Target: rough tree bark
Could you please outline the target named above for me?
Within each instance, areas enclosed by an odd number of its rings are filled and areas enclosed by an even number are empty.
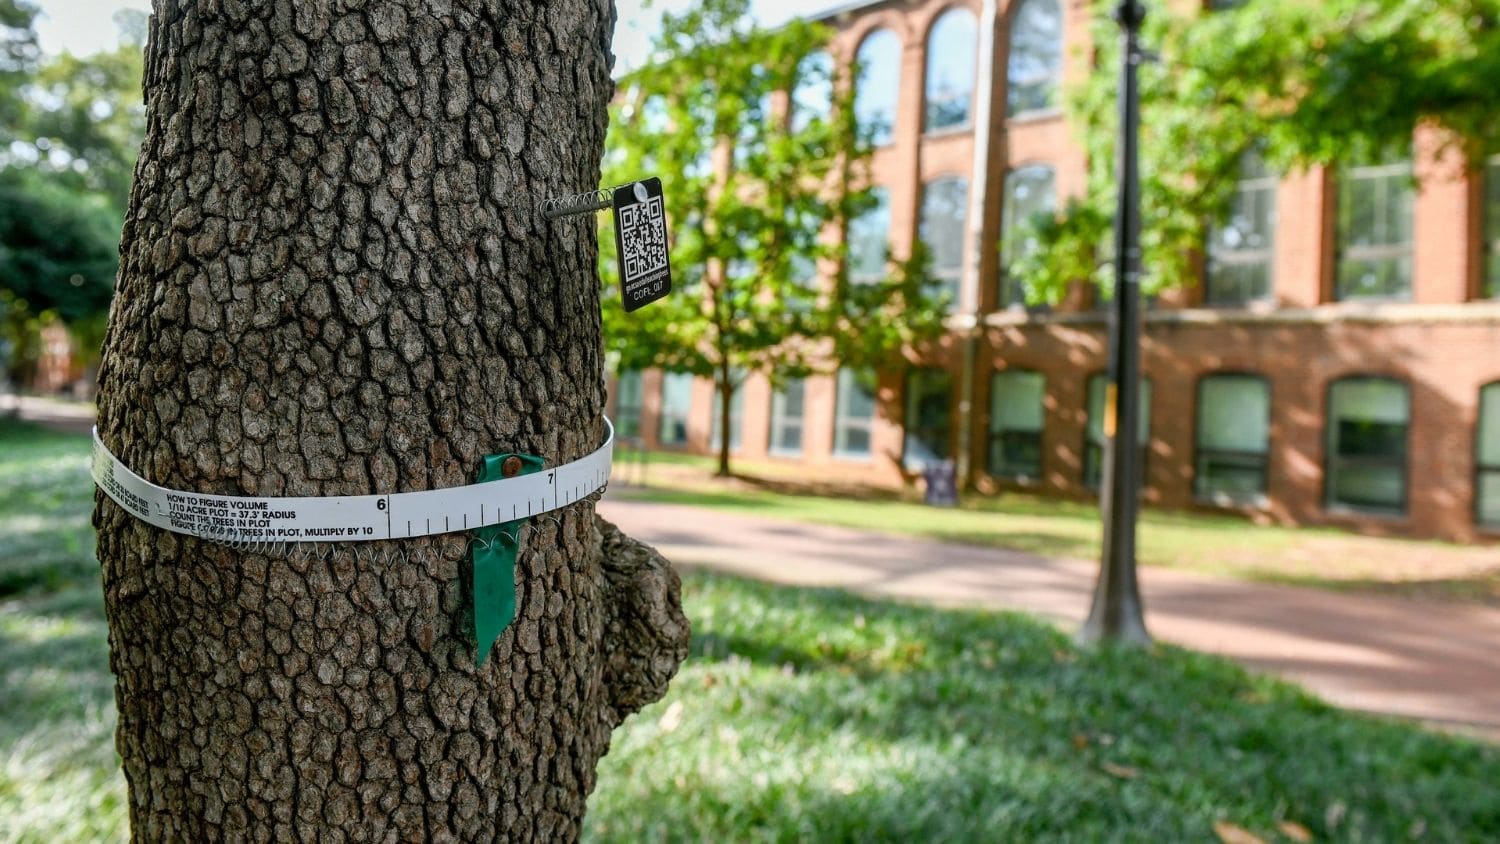
[[[593,220],[543,221],[537,200],[595,186],[605,129],[613,10],[608,0],[273,0],[157,0],[147,51],[145,89],[150,119],[123,236],[122,267],[101,369],[100,431],[106,445],[135,471],[168,488],[232,495],[336,495],[419,490],[472,483],[483,454],[515,450],[566,463],[596,448],[603,435],[601,345]],[[628,714],[660,696],[686,652],[688,630],[671,566],[576,503],[558,512],[560,524],[534,519],[518,559],[518,616],[477,671],[463,611],[464,534],[310,553],[249,554],[147,527],[101,496],[96,514],[133,834],[143,840],[538,840],[575,838],[611,731]]]

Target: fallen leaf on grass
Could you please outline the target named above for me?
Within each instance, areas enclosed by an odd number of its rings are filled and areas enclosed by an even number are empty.
[[[1283,835],[1292,840],[1298,842],[1310,842],[1312,839],[1312,834],[1308,828],[1301,824],[1294,821],[1285,820],[1278,823],[1278,828]]]
[[[1100,767],[1106,772],[1118,778],[1125,779],[1133,779],[1139,776],[1140,772],[1139,769],[1133,767],[1115,764],[1110,762],[1103,762]]]
[[[1225,821],[1217,821],[1213,827],[1215,832],[1223,844],[1267,844],[1263,839],[1251,832],[1235,824]]]
[[[660,730],[665,733],[673,732],[681,723],[683,711],[684,707],[682,701],[678,700],[669,705],[659,720],[658,725]]]

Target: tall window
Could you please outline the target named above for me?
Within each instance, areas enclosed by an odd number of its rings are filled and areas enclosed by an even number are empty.
[[[948,458],[951,454],[949,433],[950,422],[951,375],[944,369],[917,369],[909,373],[906,384],[905,420],[905,436],[902,461],[906,469],[916,471],[931,463]]]
[[[1326,504],[1330,507],[1399,515],[1406,511],[1406,460],[1410,407],[1408,386],[1394,380],[1375,377],[1353,377],[1336,381],[1330,386],[1327,430]]]
[[[1276,175],[1268,171],[1261,156],[1248,151],[1241,159],[1241,175],[1226,219],[1209,232],[1205,287],[1205,300],[1211,304],[1235,304],[1264,299],[1270,296],[1272,287],[1273,232],[1276,216]]]
[[[971,105],[976,78],[977,27],[973,13],[964,8],[953,8],[941,15],[931,29],[927,46],[924,131],[931,132],[968,126],[971,119]]]
[[[943,177],[928,183],[923,190],[919,236],[927,251],[931,270],[938,288],[949,296],[949,309],[956,309],[958,305],[967,205],[967,181],[960,177]]]
[[[1026,481],[1038,479],[1041,475],[1043,444],[1045,380],[1041,372],[1008,370],[995,373],[992,378],[990,424],[989,470],[991,475]]]
[[[882,187],[875,187],[870,190],[872,205],[851,219],[848,224],[848,268],[849,280],[854,283],[877,283],[887,275],[889,255],[890,205],[888,189]]]
[[[738,384],[731,394],[729,416],[729,446],[732,451],[741,449],[743,409],[743,388],[744,372],[736,370],[731,373],[731,380]],[[722,426],[720,404],[720,396],[716,390],[714,394],[710,448],[716,450],[721,446]]]
[[[1488,159],[1485,170],[1484,245],[1485,256],[1482,294],[1488,298],[1500,298],[1500,153]]]
[[[1411,295],[1412,255],[1412,224],[1414,195],[1410,160],[1387,159],[1379,163],[1348,167],[1340,174],[1338,227],[1339,243],[1336,295],[1337,299],[1406,299]]]
[[[871,454],[872,429],[876,405],[876,376],[873,370],[856,370],[845,368],[839,370],[836,379],[836,398],[833,452],[835,456],[854,458],[869,458]]]
[[[1479,524],[1488,528],[1500,530],[1500,381],[1484,386],[1480,392],[1479,420],[1476,441],[1477,471],[1475,497],[1476,519]]]
[[[831,56],[825,51],[820,50],[807,54],[797,65],[795,82],[791,97],[791,129],[793,133],[801,132],[814,120],[827,117],[831,111],[833,75],[833,64]]]
[[[661,389],[660,417],[658,439],[659,445],[686,445],[688,418],[691,406],[691,397],[693,377],[690,373],[670,372],[663,374]]]
[[[1054,212],[1056,207],[1054,168],[1046,165],[1029,165],[1010,171],[1005,178],[1002,217],[1001,248],[1001,281],[998,301],[1002,307],[1025,304],[1027,299],[1025,282],[1011,269],[1020,260],[1036,250],[1038,245],[1028,223],[1035,215]]]
[[[639,437],[641,432],[642,385],[640,372],[633,370],[620,372],[616,380],[615,399],[615,415],[613,421],[617,435],[621,439]]]
[[[1108,376],[1104,373],[1096,373],[1090,377],[1087,383],[1087,412],[1088,416],[1084,456],[1083,479],[1086,486],[1096,489],[1101,485],[1104,448],[1106,441],[1104,423],[1107,411],[1106,406]],[[1145,485],[1147,448],[1149,441],[1152,383],[1150,379],[1142,377],[1140,387],[1140,409],[1138,435],[1138,446],[1141,452],[1139,462],[1142,487]]]
[[[773,392],[771,404],[769,450],[771,454],[779,456],[800,456],[802,448],[805,379],[789,379],[782,388]]]
[[[1062,11],[1060,0],[1021,0],[1012,13],[1007,74],[1008,85],[1007,111],[1009,115],[1050,108],[1056,105],[1056,94],[1061,74],[1063,50]]]
[[[858,71],[854,103],[855,115],[861,135],[868,138],[877,146],[892,143],[900,81],[901,45],[898,37],[890,30],[880,29],[867,36],[862,43],[856,56]]]
[[[1194,486],[1195,495],[1200,499],[1228,503],[1247,503],[1259,501],[1266,493],[1270,418],[1270,394],[1268,382],[1259,376],[1243,374],[1208,375],[1199,381]]]

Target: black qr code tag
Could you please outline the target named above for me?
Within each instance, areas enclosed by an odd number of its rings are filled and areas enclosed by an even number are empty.
[[[625,312],[630,312],[666,296],[671,291],[671,278],[668,260],[668,243],[661,180],[654,177],[615,188],[613,194],[613,210],[619,275]]]

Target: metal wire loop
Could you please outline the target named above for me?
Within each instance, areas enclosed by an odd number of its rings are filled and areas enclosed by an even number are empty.
[[[602,210],[611,206],[613,189],[599,189],[582,193],[545,199],[540,206],[544,218],[551,220],[559,217]]]

